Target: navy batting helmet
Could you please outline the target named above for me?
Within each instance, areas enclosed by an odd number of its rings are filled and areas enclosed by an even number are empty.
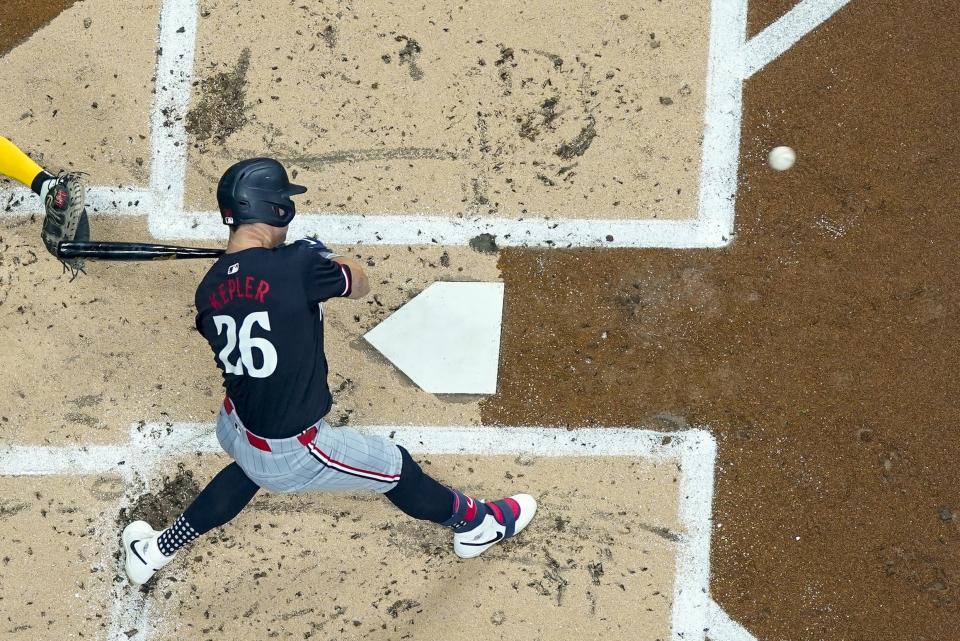
[[[307,192],[306,187],[290,183],[285,169],[278,161],[268,158],[254,158],[239,162],[231,166],[220,179],[217,190],[218,204],[224,224],[233,225],[261,222],[277,227],[288,226],[295,214],[295,205],[290,196]]]

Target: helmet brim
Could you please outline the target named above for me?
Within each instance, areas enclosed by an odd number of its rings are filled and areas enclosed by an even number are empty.
[[[295,195],[302,194],[307,192],[307,187],[301,185],[293,184],[291,183],[287,190],[288,195]]]

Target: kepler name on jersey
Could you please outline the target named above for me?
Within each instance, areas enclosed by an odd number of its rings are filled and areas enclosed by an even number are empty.
[[[266,295],[270,292],[270,285],[268,281],[252,276],[241,277],[234,276],[228,278],[216,285],[215,291],[209,295],[209,302],[214,310],[218,310],[236,299],[252,299],[264,304]]]

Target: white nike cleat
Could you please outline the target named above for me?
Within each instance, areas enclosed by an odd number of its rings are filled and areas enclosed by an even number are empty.
[[[173,560],[174,556],[164,556],[158,546],[157,541],[161,532],[155,531],[146,521],[134,521],[125,527],[122,534],[122,541],[124,553],[124,566],[125,572],[131,584],[138,586],[145,584],[158,570]]]
[[[513,537],[524,529],[533,518],[537,510],[537,501],[529,494],[519,494],[502,500],[484,503],[488,512],[480,524],[469,531],[454,533],[454,551],[460,558],[467,559],[476,557],[498,542]],[[511,502],[517,507],[519,513],[514,515],[514,507]]]

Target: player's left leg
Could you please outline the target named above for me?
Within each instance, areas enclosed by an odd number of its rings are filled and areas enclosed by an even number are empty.
[[[535,515],[537,508],[536,500],[528,494],[520,494],[490,502],[475,499],[457,490],[445,486],[426,474],[405,448],[397,446],[403,460],[400,480],[396,486],[384,494],[392,503],[411,517],[436,523],[454,530],[454,552],[462,558],[473,558],[500,541],[513,537],[525,528]]]
[[[232,520],[250,501],[260,488],[233,462],[216,475],[171,526],[162,531],[155,531],[146,521],[135,521],[125,528],[122,535],[126,574],[133,585],[141,585],[147,581],[161,568],[170,562],[178,550],[203,534]]]

